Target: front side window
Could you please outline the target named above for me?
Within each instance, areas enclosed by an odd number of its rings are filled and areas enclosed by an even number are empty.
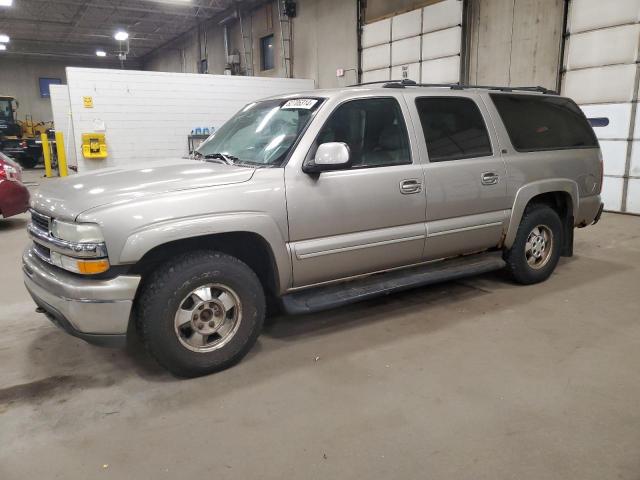
[[[350,151],[351,167],[355,168],[397,165],[411,163],[408,135],[402,112],[396,98],[369,98],[349,101],[339,106],[331,115],[323,127],[317,138],[316,145],[329,142],[342,142],[348,145]]]
[[[206,159],[223,156],[234,162],[260,166],[280,166],[291,149],[308,124],[314,112],[322,102],[319,98],[298,98],[296,99],[278,99],[255,102],[246,106],[228,121],[198,147],[197,153]]]
[[[13,122],[13,108],[12,101],[8,100],[0,99],[0,119],[8,123]]]
[[[517,151],[537,151],[579,148],[593,148],[598,146],[597,140],[593,131],[586,118],[578,106],[570,99],[554,96],[511,94],[491,94],[491,98],[495,105],[506,128],[513,146]]]
[[[447,161],[492,155],[490,139],[481,113],[475,102],[469,98],[451,97],[422,97],[415,100],[424,134],[430,162]]]

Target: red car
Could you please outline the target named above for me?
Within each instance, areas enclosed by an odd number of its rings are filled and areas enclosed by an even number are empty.
[[[30,197],[28,189],[21,183],[22,177],[22,168],[14,161],[0,152],[0,216],[5,218],[25,212],[29,207],[29,201]]]

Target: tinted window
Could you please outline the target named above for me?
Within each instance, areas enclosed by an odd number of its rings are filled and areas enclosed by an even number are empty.
[[[527,95],[491,94],[492,99],[504,123],[514,148],[519,151],[530,151],[593,147],[597,147],[597,141],[592,129],[579,107],[570,99],[558,97]]]
[[[334,111],[319,134],[317,141],[317,145],[328,142],[343,142],[347,144],[350,150],[352,167],[368,167],[394,165],[411,163],[407,132],[402,112],[396,100],[392,98],[373,98],[351,101],[343,104]]]
[[[490,141],[485,124],[479,109],[473,100],[465,98],[445,97],[425,97],[416,99],[416,105],[420,118],[427,145],[430,162],[444,161],[492,155]]]

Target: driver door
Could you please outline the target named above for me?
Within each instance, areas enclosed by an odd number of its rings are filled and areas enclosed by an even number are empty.
[[[425,195],[423,169],[405,123],[406,106],[401,96],[360,98],[346,101],[336,107],[325,122],[307,156],[312,158],[319,144],[330,142],[343,142],[350,148],[350,168],[308,175],[301,171],[301,165],[285,168],[285,178],[294,287],[300,287],[403,266],[419,262],[424,248],[426,199]]]

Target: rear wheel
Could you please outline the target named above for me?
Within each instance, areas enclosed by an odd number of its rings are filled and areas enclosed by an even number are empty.
[[[248,266],[236,258],[222,253],[202,251],[185,254],[163,265],[151,275],[139,298],[137,324],[142,340],[153,357],[163,366],[178,376],[191,377],[207,374],[232,366],[245,356],[254,344],[262,328],[265,314],[265,298],[259,279]]]
[[[531,284],[541,282],[547,279],[554,270],[559,260],[562,241],[562,223],[556,211],[546,205],[532,204],[526,209],[518,229],[514,243],[510,249],[506,251],[504,257],[507,263],[507,267],[515,281],[522,284]]]

